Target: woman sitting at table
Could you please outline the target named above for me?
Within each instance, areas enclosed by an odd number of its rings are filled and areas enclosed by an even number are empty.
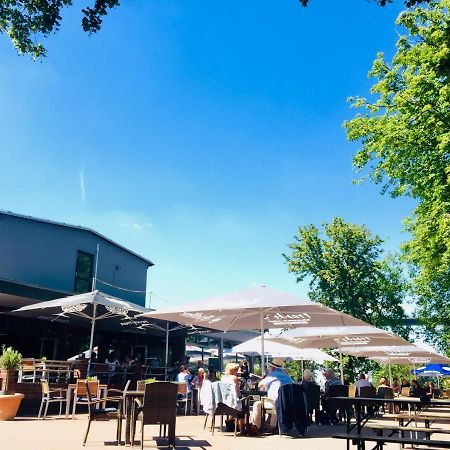
[[[202,385],[203,381],[205,377],[205,368],[204,370],[201,366],[197,371],[197,375],[193,378],[192,383],[195,387],[200,388]]]
[[[188,367],[186,365],[182,365],[180,368],[180,372],[178,374],[176,378],[177,382],[183,382],[187,384],[187,389],[189,393],[191,390],[190,382],[192,377]]]
[[[413,397],[415,397],[419,396],[419,392],[420,388],[418,381],[415,379],[414,378],[411,382],[410,390],[409,395]]]

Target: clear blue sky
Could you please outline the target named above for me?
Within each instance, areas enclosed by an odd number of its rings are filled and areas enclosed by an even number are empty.
[[[6,37],[0,36],[1,146],[0,209],[91,227],[157,263],[149,272],[149,288],[162,297],[179,303],[262,284],[304,295],[308,287],[296,284],[281,258],[299,225],[329,221],[335,215],[369,227],[387,240],[386,247],[394,251],[403,239],[401,219],[412,209],[412,202],[379,195],[379,187],[368,184],[353,186],[352,155],[358,147],[347,142],[341,123],[355,114],[345,101],[349,95],[366,95],[371,84],[366,75],[378,50],[392,56],[397,35],[394,20],[403,2],[383,8],[364,0],[339,1],[313,0],[309,8],[301,8],[296,0],[253,0],[222,2],[207,0],[127,0],[104,20],[103,30],[91,38],[80,30],[81,6],[86,0],[65,12],[61,31],[46,41],[49,56],[40,63],[17,55]],[[153,297],[155,308],[168,305],[157,297]]]

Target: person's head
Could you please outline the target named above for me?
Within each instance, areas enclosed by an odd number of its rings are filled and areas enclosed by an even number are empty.
[[[329,380],[333,378],[334,378],[334,371],[332,369],[328,368],[324,370],[323,374],[326,379]]]
[[[197,374],[199,378],[203,378],[203,375],[205,371],[205,368],[204,370],[201,366],[200,368],[198,368]]]
[[[312,380],[312,377],[313,375],[311,371],[312,370],[306,369],[303,372],[302,380],[303,378],[303,380],[308,382]]]
[[[404,378],[402,378],[401,384],[403,385],[407,385],[408,383],[408,381]]]
[[[275,357],[277,358],[273,358],[271,362],[268,364],[268,368],[271,372],[272,371],[279,369],[282,369],[284,366],[284,360],[281,358]]]
[[[203,379],[205,380],[209,379],[210,375],[210,373],[208,369],[203,369]]]
[[[130,362],[132,360],[131,355],[127,354],[125,358],[125,360],[126,362]]]
[[[430,382],[429,381],[425,381],[424,383],[424,387],[429,387],[430,386]]]
[[[383,386],[387,385],[387,379],[385,377],[381,377],[379,381],[380,386],[381,385],[385,385]]]
[[[225,374],[228,375],[237,375],[239,367],[240,366],[236,363],[230,363],[226,365],[225,370]]]
[[[411,385],[415,387],[418,387],[419,385],[418,381],[415,379],[414,378],[411,382]]]
[[[349,382],[350,380],[350,376],[347,374],[344,375],[344,380]]]
[[[396,386],[398,385],[398,378],[395,377],[391,380],[393,381],[393,385]]]
[[[244,366],[248,366],[248,364],[247,359],[246,361],[245,359],[241,361],[241,365]]]
[[[434,382],[430,382],[430,387],[434,389],[435,387],[435,383]]]
[[[180,372],[184,372],[185,373],[189,372],[189,370],[187,366],[186,365],[182,365],[181,367],[180,365]]]
[[[366,380],[366,377],[364,373],[360,373],[359,375],[359,379],[362,380]]]

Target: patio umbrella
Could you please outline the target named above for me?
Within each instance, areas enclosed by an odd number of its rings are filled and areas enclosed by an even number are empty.
[[[450,367],[446,365],[440,364],[428,364],[427,366],[421,367],[416,370],[415,373],[418,376],[439,377],[443,377],[450,376]]]
[[[34,317],[43,320],[62,323],[69,323],[83,325],[86,321],[90,321],[91,327],[89,352],[88,373],[90,369],[91,358],[95,328],[98,321],[106,321],[108,318],[108,325],[113,329],[121,328],[126,329],[144,330],[148,327],[152,325],[149,321],[136,316],[148,311],[148,309],[95,290],[91,292],[34,304],[22,307],[11,312],[26,317]]]
[[[361,326],[335,327],[320,327],[298,328],[284,332],[278,337],[281,341],[299,348],[326,348],[337,349],[339,353],[341,382],[343,382],[343,369],[342,354],[353,354],[350,352],[372,345],[410,345],[410,343],[393,333],[366,324]]]
[[[328,361],[337,361],[337,359],[318,349],[313,348],[305,349],[300,349],[280,342],[272,335],[266,333],[264,336],[265,346],[265,354],[274,357],[288,357],[297,360],[306,360],[319,362]],[[233,353],[242,353],[249,356],[253,356],[260,355],[261,347],[261,337],[257,335],[257,337],[233,347]]]
[[[265,354],[264,347],[264,330],[268,328],[290,328],[314,326],[340,326],[365,325],[364,322],[349,315],[337,311],[324,305],[288,293],[282,292],[266,287],[259,287],[234,293],[215,296],[208,299],[144,314],[145,317],[172,321],[182,324],[205,327],[223,331],[259,329],[261,333],[261,354]],[[264,361],[262,368],[264,371]]]

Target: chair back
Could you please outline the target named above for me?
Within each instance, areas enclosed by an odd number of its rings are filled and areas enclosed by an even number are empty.
[[[21,369],[24,370],[31,370],[35,368],[35,359],[33,358],[22,358],[21,363]]]
[[[176,422],[177,407],[178,385],[172,382],[155,382],[146,384],[145,387],[144,402],[142,408],[143,420],[143,424],[167,424]]]
[[[178,394],[182,395],[187,396],[188,390],[188,386],[186,382],[179,382],[178,385]]]
[[[136,384],[136,390],[140,391],[144,391],[145,389],[146,384],[145,380],[138,380]]]
[[[410,391],[410,387],[406,386],[401,388],[400,396],[405,397],[409,396]]]
[[[393,389],[390,387],[389,387],[382,386],[378,388],[376,396],[377,398],[388,399],[393,399],[394,397]]]
[[[349,385],[348,388],[348,397],[352,397],[352,398],[356,397],[356,394],[357,390],[355,385]]]
[[[377,392],[375,388],[372,386],[361,386],[359,389],[359,397],[368,398],[374,398],[377,396]]]
[[[40,380],[41,384],[42,392],[43,396],[49,396],[50,392],[49,384],[47,380],[43,379]]]
[[[329,388],[328,393],[329,397],[348,397],[349,390],[349,386],[347,385],[330,385]]]
[[[98,396],[99,386],[99,380],[89,380],[91,381],[77,379],[75,391],[75,397],[85,397],[89,400]]]
[[[318,410],[320,407],[320,386],[314,383],[305,383],[307,384],[302,384],[306,397],[308,412],[312,412],[314,410]]]

